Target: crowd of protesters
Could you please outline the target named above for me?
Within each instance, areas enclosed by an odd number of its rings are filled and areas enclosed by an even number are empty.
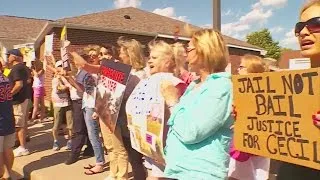
[[[25,156],[31,154],[27,146],[29,117],[31,122],[38,120],[42,122],[47,117],[44,103],[45,91],[44,87],[45,69],[53,72],[51,99],[53,104],[54,118],[52,133],[52,147],[53,151],[59,151],[63,145],[59,142],[58,133],[65,119],[67,134],[67,140],[66,149],[70,151],[69,157],[64,164],[70,165],[80,160],[81,156],[95,157],[95,162],[84,167],[84,174],[89,175],[103,173],[105,168],[107,155],[110,162],[110,172],[106,178],[107,180],[120,179],[129,179],[129,162],[132,168],[133,178],[137,180],[152,179],[194,179],[267,180],[269,175],[270,159],[238,151],[233,146],[233,124],[237,117],[237,112],[233,105],[233,98],[231,74],[225,71],[228,64],[228,49],[221,34],[211,29],[204,29],[190,32],[191,41],[187,44],[176,43],[172,44],[162,41],[151,41],[148,47],[149,57],[147,58],[141,43],[134,39],[119,38],[117,46],[107,45],[90,45],[83,49],[82,53],[70,52],[75,66],[71,68],[74,73],[65,69],[63,61],[55,59],[52,55],[44,57],[43,63],[39,60],[35,61],[29,69],[23,62],[23,56],[17,48],[7,51],[7,61],[1,60],[0,91],[0,175],[5,178],[10,178],[14,157]],[[158,81],[167,110],[165,115],[168,119],[166,123],[165,162],[161,162],[143,155],[132,148],[128,126],[127,117],[128,106],[127,102],[136,86],[143,81],[148,83],[148,78],[156,76],[163,72],[172,79],[176,79],[176,84],[169,81]],[[101,64],[105,61],[112,61],[126,64],[132,67],[119,113],[115,131],[111,132],[108,126],[101,120],[96,112],[96,94]],[[295,32],[300,44],[302,56],[310,58],[312,68],[320,67],[320,0],[313,0],[302,8],[300,15],[300,22],[296,23]],[[281,180],[320,179],[319,171],[309,168],[282,162],[280,166],[277,178]],[[246,55],[241,58],[241,63],[238,69],[238,74],[261,73],[271,70],[261,57],[250,55]],[[315,114],[312,119],[315,126],[320,127],[320,121]],[[30,117],[29,112],[33,101],[33,109]],[[144,88],[154,88],[147,84]],[[49,60],[54,63],[50,66]]]

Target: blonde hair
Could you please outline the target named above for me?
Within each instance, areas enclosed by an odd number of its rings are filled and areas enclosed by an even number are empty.
[[[228,64],[229,53],[221,33],[212,29],[204,29],[196,31],[192,31],[189,26],[186,26],[186,30],[188,33],[192,33],[192,41],[194,45],[196,53],[200,59],[204,61],[204,65],[207,70],[211,73],[218,72],[223,72],[227,66]]]
[[[127,55],[129,57],[132,68],[136,70],[142,70],[144,67],[145,69],[145,58],[144,58],[142,46],[140,42],[134,39],[126,40],[122,37],[120,37],[117,42],[117,43],[124,51]]]
[[[185,54],[186,54],[185,45],[179,42],[172,44],[174,58],[177,65],[178,67],[183,66],[184,61],[185,63],[185,57],[186,59]]]
[[[148,45],[150,51],[157,50],[155,51],[161,52],[161,56],[160,59],[163,60],[168,59],[172,60],[174,67],[174,72],[173,72],[175,76],[179,76],[180,72],[180,68],[179,68],[181,64],[180,51],[180,45],[176,44],[171,45],[165,42],[165,41],[160,40],[158,41],[151,41]]]
[[[96,54],[99,54],[100,48],[100,46],[96,45],[89,45],[87,46],[83,49],[85,54],[87,54],[88,55],[90,51],[94,51],[98,53]]]
[[[300,16],[301,16],[303,12],[307,10],[309,8],[313,6],[320,6],[320,0],[310,0],[306,1],[306,2],[302,7],[300,11]]]
[[[248,55],[244,55],[241,59],[243,63],[244,63],[248,73],[260,73],[269,71],[268,65],[265,63],[263,59],[258,56],[252,55],[246,54]]]

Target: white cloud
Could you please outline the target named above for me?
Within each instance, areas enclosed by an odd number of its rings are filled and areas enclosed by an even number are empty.
[[[114,4],[115,8],[119,8],[132,7],[140,7],[141,5],[141,0],[114,0]]]
[[[279,33],[283,32],[284,29],[282,27],[278,26],[274,27],[269,29],[271,33]]]
[[[263,9],[259,8],[255,8],[257,9],[252,9],[252,11],[251,11],[245,15],[241,17],[240,18],[240,22],[247,23],[258,23],[256,22],[262,23],[266,21],[266,20],[272,16],[272,14],[273,14],[271,9],[268,9],[270,10],[264,12]]]
[[[298,49],[299,49],[299,45],[298,42],[297,37],[295,37],[294,29],[289,30],[291,31],[286,32],[285,37],[285,38],[280,41],[280,46],[287,48]]]
[[[288,1],[289,0],[260,0],[260,1],[254,4],[253,7],[253,8],[264,7],[270,6],[278,8],[280,8],[286,5]]]
[[[282,7],[288,3],[288,0],[257,0],[256,3],[251,6],[251,10],[250,11],[246,13],[241,16],[236,16],[237,20],[234,21],[226,24],[222,24],[222,32],[227,35],[231,36],[235,38],[239,37],[244,38],[246,33],[247,34],[264,26],[267,21],[272,17],[274,13],[273,12],[275,8],[277,8]],[[278,33],[283,32],[283,28],[281,27],[275,27],[269,30],[273,33]],[[224,13],[228,14],[229,10],[228,10]],[[239,15],[241,13],[235,13],[235,15]]]
[[[236,38],[241,37],[242,40],[245,36],[244,34],[248,34],[249,30],[254,29],[251,27],[257,25],[261,25],[264,23],[271,17],[273,13],[271,9],[264,11],[262,8],[258,7],[259,8],[254,8],[250,11],[244,15],[240,17],[238,21],[233,22],[225,24],[222,24],[222,32],[226,35],[232,36],[232,37]]]
[[[248,24],[236,23],[228,23],[226,24],[222,24],[221,27],[221,31],[226,35],[233,36],[231,35],[236,34],[244,32],[250,29],[250,26]]]
[[[158,8],[153,11],[153,13],[168,17],[182,21],[188,21],[187,16],[176,16],[175,9],[172,7],[167,7],[162,9]]]

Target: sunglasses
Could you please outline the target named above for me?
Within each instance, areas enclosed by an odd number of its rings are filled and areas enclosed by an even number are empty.
[[[295,35],[298,36],[299,36],[301,31],[306,27],[310,33],[319,33],[320,31],[320,17],[314,17],[314,18],[307,20],[309,21],[303,22],[298,22],[295,27]]]

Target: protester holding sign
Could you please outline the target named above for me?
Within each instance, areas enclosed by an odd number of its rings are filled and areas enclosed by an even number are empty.
[[[113,173],[108,176],[119,178],[128,178],[128,157],[131,164],[133,171],[134,179],[146,179],[146,174],[143,165],[142,155],[136,151],[131,147],[130,137],[128,128],[127,117],[125,109],[127,101],[132,92],[141,79],[146,78],[146,72],[144,71],[145,63],[141,43],[133,39],[127,40],[119,38],[118,43],[120,50],[119,59],[125,64],[131,65],[132,67],[122,102],[119,114],[116,128],[114,134],[112,135],[113,149],[112,156],[113,154],[113,161],[110,161],[110,171]]]
[[[264,180],[268,179],[269,173],[270,159],[268,158],[253,155],[235,150],[232,145],[230,153],[231,157],[229,167],[229,171],[228,175],[230,180]],[[251,55],[246,55],[242,57],[240,66],[238,69],[238,74],[243,75],[250,73],[260,73],[268,71],[268,67],[263,61],[263,59],[257,56]]]
[[[311,68],[320,68],[320,0],[312,0],[305,4],[302,8],[300,14],[300,22],[297,23],[295,27],[295,33],[297,37],[300,44],[301,50],[301,54],[303,57],[310,58],[311,62]],[[296,165],[283,162],[279,170],[277,180],[284,180],[288,179],[293,180],[320,179],[320,171],[318,170]],[[316,114],[313,119],[314,126],[320,127],[320,119],[316,118],[320,115],[318,113],[316,117]]]
[[[228,50],[220,33],[209,29],[205,29],[197,31],[192,34],[192,39],[189,43],[187,49],[187,60],[189,64],[189,71],[197,73],[200,77],[198,80],[191,83],[184,94],[179,101],[178,96],[171,93],[165,93],[170,95],[165,97],[166,103],[174,109],[168,122],[169,130],[166,145],[166,164],[165,173],[166,177],[174,179],[225,179],[227,176],[227,165],[229,161],[228,151],[232,133],[230,129],[233,121],[231,117],[232,103],[232,91],[231,74],[224,72],[228,62]]]
[[[68,87],[64,85],[62,81],[61,82],[62,71],[60,71],[56,70],[56,72],[52,80],[52,91],[51,96],[53,104],[54,116],[54,124],[52,129],[53,139],[54,139],[53,146],[53,150],[56,151],[60,150],[60,145],[58,141],[58,129],[60,128],[65,116],[67,123],[68,135],[68,139],[69,139],[66,146],[66,149],[71,150],[71,141],[73,125],[72,110],[68,89]],[[63,68],[63,64],[62,60],[58,60],[55,65],[55,69],[62,69]]]
[[[178,58],[176,59],[174,55],[174,47],[163,41],[149,43],[150,53],[150,57],[148,62],[151,76],[147,79],[143,80],[139,83],[129,99],[126,108],[128,116],[130,116],[128,125],[130,126],[132,144],[136,144],[135,149],[144,154],[147,161],[151,164],[149,178],[156,179],[164,177],[163,170],[164,172],[163,145],[163,140],[166,135],[165,125],[170,114],[170,111],[165,111],[165,107],[160,89],[162,80],[163,81],[169,82],[170,85],[174,84],[173,89],[174,91],[177,87],[179,91],[179,97],[182,95],[187,85],[181,80],[174,75],[179,76],[179,67],[180,63]]]
[[[103,172],[105,162],[104,153],[102,146],[102,142],[99,135],[100,131],[99,122],[94,120],[93,120],[92,116],[95,111],[96,98],[96,94],[98,82],[98,74],[91,74],[87,73],[87,74],[84,78],[84,91],[82,101],[82,108],[87,129],[89,139],[92,145],[94,153],[96,160],[96,164],[92,166],[92,164],[84,168],[88,170],[84,172],[87,175],[91,175]],[[99,60],[98,56],[99,50],[98,48],[90,48],[87,53],[90,58],[88,58],[88,63],[95,65],[99,65]]]
[[[40,60],[35,60],[32,67],[31,67],[33,78],[33,86],[32,84],[33,92],[33,111],[31,120],[34,121],[38,115],[39,109],[40,107],[40,122],[42,122],[45,117],[45,106],[44,102],[45,90],[44,86],[45,78],[45,73],[43,67],[43,65]]]
[[[125,112],[123,112],[125,106],[126,100],[131,93],[135,86],[140,80],[141,78],[145,78],[145,74],[143,70],[145,64],[141,44],[137,41],[133,39],[131,40],[126,40],[120,39],[118,43],[120,47],[120,57],[122,62],[132,66],[132,70],[128,80],[128,86],[124,92],[123,101],[121,105],[119,114],[116,126],[113,134],[108,132],[113,130],[109,129],[107,133],[106,128],[108,128],[103,121],[100,121],[103,137],[105,139],[110,139],[105,136],[110,136],[112,140],[112,144],[108,152],[110,160],[110,175],[105,179],[126,179],[128,176],[128,155],[132,168],[133,175],[135,179],[146,179],[146,174],[143,165],[142,155],[133,149],[132,148],[130,142],[130,138],[127,127],[127,119]],[[103,65],[91,65],[83,60],[77,53],[71,53],[74,58],[75,63],[82,68],[90,73],[99,73]],[[111,60],[117,61],[113,58],[110,60],[104,59],[102,60],[102,64],[104,64]],[[123,65],[123,64],[119,62],[119,65]]]

